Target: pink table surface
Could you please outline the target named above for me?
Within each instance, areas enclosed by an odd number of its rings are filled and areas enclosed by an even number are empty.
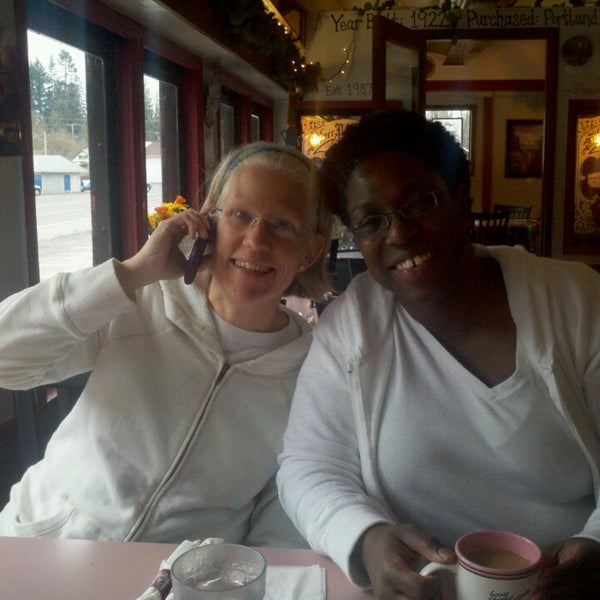
[[[20,538],[0,537],[0,598],[15,600],[135,600],[152,582],[161,562],[172,553],[177,545],[134,542],[109,542],[37,538]],[[318,564],[327,569],[327,600],[372,600],[372,594],[355,588],[336,565],[329,559],[311,551],[267,548],[259,548],[271,565],[305,566]]]

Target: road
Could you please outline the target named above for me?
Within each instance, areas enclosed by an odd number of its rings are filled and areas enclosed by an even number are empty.
[[[58,272],[73,271],[93,264],[92,251],[90,191],[59,194],[42,194],[36,197],[36,214],[38,237],[38,248],[40,275],[40,279],[43,280]]]
[[[58,194],[42,194],[36,197],[36,211],[40,273],[40,279],[45,279],[58,272],[72,271],[93,265],[92,249],[90,191]],[[161,185],[154,184],[148,195],[148,206],[152,209],[161,203]]]
[[[64,194],[42,194],[36,197],[36,216],[38,227],[38,242],[85,232],[91,234],[91,224],[90,191]]]

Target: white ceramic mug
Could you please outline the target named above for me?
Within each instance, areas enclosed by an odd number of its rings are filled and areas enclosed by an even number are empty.
[[[430,563],[421,570],[421,575],[439,574],[442,581],[442,592],[444,600],[524,600],[533,592],[539,574],[542,552],[536,544],[524,537],[511,532],[495,530],[472,532],[461,537],[455,544],[457,559],[456,563],[449,565],[438,563]]]

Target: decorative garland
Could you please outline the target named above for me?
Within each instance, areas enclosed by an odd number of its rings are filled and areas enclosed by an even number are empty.
[[[375,0],[374,4],[371,2],[367,2],[361,7],[353,6],[353,10],[361,17],[368,11],[373,11],[379,14],[384,10],[388,10],[394,8],[395,4],[395,0],[386,0],[382,2],[379,0]]]
[[[213,6],[220,21],[220,30],[229,46],[235,50],[261,54],[266,59],[272,70],[272,79],[298,98],[302,97],[307,93],[317,89],[322,76],[322,70],[319,63],[306,64],[300,51],[290,34],[286,33],[273,14],[267,13],[261,0],[213,0]]]

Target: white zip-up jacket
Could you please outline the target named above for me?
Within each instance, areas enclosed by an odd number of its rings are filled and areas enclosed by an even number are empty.
[[[281,458],[278,479],[281,502],[313,548],[332,557],[357,585],[368,585],[366,574],[356,567],[353,552],[360,537],[368,528],[378,523],[397,521],[384,496],[378,475],[375,452],[389,377],[393,377],[392,358],[397,355],[392,324],[395,300],[393,294],[378,284],[367,272],[354,279],[346,292],[332,303],[321,317],[307,358],[299,376]],[[476,253],[488,253],[500,263],[506,284],[509,302],[518,329],[527,328],[526,350],[530,364],[542,375],[551,398],[565,419],[588,460],[593,479],[597,506],[600,492],[600,276],[583,264],[541,258],[517,248],[476,246]],[[600,541],[600,508],[595,508],[581,534]]]
[[[134,302],[124,293],[117,279],[112,260],[96,267],[55,277],[6,299],[0,306],[0,387],[24,389],[58,381],[86,371],[92,371],[81,397],[49,441],[43,460],[29,468],[20,482],[12,487],[10,501],[0,515],[0,535],[61,537],[172,542],[218,536],[227,541],[257,545],[307,546],[279,505],[275,483],[277,462],[297,374],[309,347],[312,328],[292,311],[282,308],[299,323],[303,335],[287,345],[252,360],[229,366],[223,356],[206,296],[210,276],[199,274],[194,285],[186,286],[181,279],[156,283],[138,290]]]

